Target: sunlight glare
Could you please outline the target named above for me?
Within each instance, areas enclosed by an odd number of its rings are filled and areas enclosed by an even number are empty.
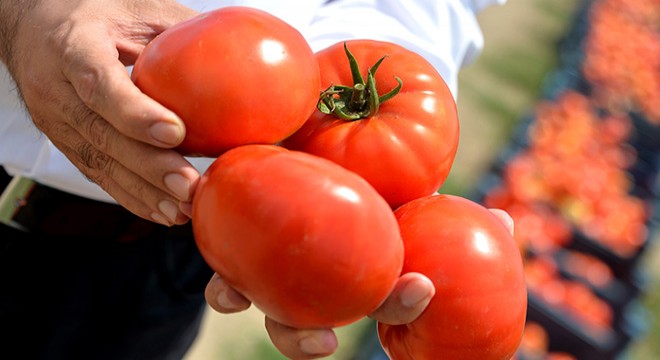
[[[264,61],[270,64],[276,64],[282,61],[286,57],[286,53],[284,48],[281,43],[273,40],[265,40],[261,42],[260,49],[261,55]]]

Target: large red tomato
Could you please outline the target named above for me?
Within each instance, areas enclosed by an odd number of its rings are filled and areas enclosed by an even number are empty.
[[[368,40],[355,40],[336,44],[316,54],[321,73],[321,86],[328,89],[322,95],[319,107],[301,129],[282,143],[286,147],[311,153],[334,161],[362,176],[376,188],[393,208],[414,199],[432,194],[438,190],[448,175],[458,146],[459,128],[456,107],[453,97],[445,82],[433,66],[419,54],[392,43]],[[346,56],[352,57],[350,66]]]
[[[481,205],[460,197],[448,195],[438,195],[419,199],[404,205],[395,211],[398,220],[405,248],[404,272],[420,272],[429,277],[435,285],[436,294],[423,314],[410,324],[394,326],[378,323],[378,330],[381,343],[392,360],[510,360],[520,344],[526,318],[527,294],[521,255],[509,231],[497,217]]]
[[[193,228],[198,247],[210,266],[232,286],[242,293],[267,315],[278,322],[299,328],[327,328],[351,323],[369,314],[381,304],[392,290],[400,274],[403,262],[403,245],[394,214],[386,202],[366,181],[355,174],[323,158],[270,145],[246,145],[229,150],[217,159],[202,177],[193,200]]]
[[[315,109],[319,90],[319,69],[313,53],[307,42],[298,31],[280,19],[260,10],[244,7],[227,7],[205,13],[171,27],[152,40],[140,54],[135,64],[132,75],[135,84],[146,94],[163,104],[181,117],[186,126],[186,137],[177,150],[189,155],[202,155],[214,157],[232,147],[253,143],[275,144],[295,132]]]

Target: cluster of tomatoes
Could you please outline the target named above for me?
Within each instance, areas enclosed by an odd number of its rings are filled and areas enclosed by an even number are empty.
[[[592,284],[584,279],[577,280],[562,275],[555,259],[550,255],[530,256],[526,261],[525,267],[526,277],[529,288],[545,302],[553,306],[562,308],[569,314],[596,332],[605,331],[613,326],[614,311],[608,303],[589,288]]]
[[[516,239],[522,246],[538,250],[550,250],[564,246],[571,240],[574,227],[618,255],[626,257],[636,254],[645,243],[648,235],[647,222],[649,211],[647,202],[631,193],[635,184],[627,170],[637,161],[636,150],[627,143],[632,128],[630,119],[624,115],[601,115],[587,96],[574,90],[567,90],[559,95],[557,99],[544,101],[537,104],[533,123],[529,126],[526,146],[511,157],[503,170],[502,183],[489,194],[485,200],[486,206],[505,208],[517,220]]]
[[[631,119],[623,115],[615,116],[598,111],[587,95],[568,88],[552,100],[541,101],[536,106],[533,120],[526,125],[524,144],[511,153],[501,167],[499,179],[484,195],[482,201],[486,206],[506,209],[516,224],[515,238],[525,256],[524,264],[527,284],[531,295],[549,307],[560,309],[595,338],[605,338],[611,335],[619,309],[615,309],[616,299],[608,298],[607,288],[613,288],[618,281],[609,265],[596,256],[573,250],[576,241],[593,243],[613,254],[616,259],[628,259],[638,254],[648,238],[649,203],[631,193],[635,183],[627,170],[637,161],[636,151],[628,142],[632,129]],[[540,349],[526,349],[524,341],[520,351],[536,353]],[[559,264],[558,257],[568,261]]]
[[[593,83],[595,91],[600,104],[612,110],[626,111],[633,109],[644,114],[645,118],[655,124],[660,126],[660,52],[660,0],[601,0],[595,2],[590,10],[589,31],[584,44],[584,57],[583,70],[586,78]]]
[[[636,333],[628,315],[640,291],[638,262],[654,230],[652,222],[654,205],[658,195],[657,180],[660,160],[657,156],[660,102],[660,0],[596,0],[588,2],[571,35],[580,36],[566,39],[568,43],[579,41],[578,46],[560,55],[569,62],[549,79],[550,96],[537,103],[531,117],[523,120],[521,135],[502,156],[477,197],[485,206],[506,209],[516,222],[515,238],[524,254],[524,268],[530,296],[528,321],[517,357],[540,359],[616,358]]]
[[[348,324],[369,315],[383,303],[403,273],[421,272],[433,281],[437,293],[423,314],[410,325],[377,324],[381,343],[391,359],[510,359],[520,343],[526,315],[527,298],[521,254],[506,226],[484,206],[457,196],[435,195],[451,169],[458,142],[458,120],[453,96],[434,67],[421,56],[396,44],[369,40],[346,40],[314,54],[300,33],[283,21],[257,9],[230,7],[208,12],[168,29],[148,44],[137,60],[132,75],[139,89],[176,112],[186,124],[186,138],[177,149],[184,155],[217,158],[200,179],[193,201],[193,230],[199,249],[211,267],[271,319],[295,328],[326,328]]]
[[[525,358],[533,359],[554,360],[576,360],[575,356],[568,352],[560,351],[550,351],[551,344],[550,335],[547,329],[541,324],[535,321],[528,321],[526,325],[522,341],[520,347],[520,353],[524,354]],[[515,358],[512,360],[516,360],[519,358]]]

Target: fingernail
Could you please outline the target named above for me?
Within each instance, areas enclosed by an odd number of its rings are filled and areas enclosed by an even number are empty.
[[[181,212],[189,218],[192,218],[192,212],[193,214],[192,207],[192,203],[188,202],[183,202],[179,204],[179,208]]]
[[[179,200],[184,201],[188,201],[190,196],[190,192],[191,184],[189,180],[183,176],[177,173],[168,173],[164,178],[164,184]]]
[[[170,220],[170,223],[175,223],[178,213],[178,206],[172,202],[168,200],[162,200],[158,205],[158,207],[162,214]]]
[[[400,297],[402,305],[406,307],[414,307],[420,303],[428,298],[432,294],[433,288],[433,284],[426,280],[416,279],[408,282],[402,292]]]
[[[217,293],[215,301],[218,306],[223,309],[227,312],[236,312],[245,310],[250,307],[251,303],[247,298],[243,297],[240,293],[233,289],[225,285],[220,285],[220,289]],[[222,282],[219,276],[214,276],[211,281]],[[214,287],[216,287],[219,285],[215,284]]]
[[[233,295],[235,296],[233,292],[229,291],[220,291],[217,296],[217,301],[220,306],[227,309],[234,309],[238,307],[241,299],[237,299],[232,296]]]
[[[156,213],[152,213],[150,216],[153,221],[160,224],[167,226],[170,226],[170,222],[161,215],[162,214]]]
[[[155,140],[160,142],[166,145],[175,146],[179,144],[182,139],[184,135],[184,129],[179,123],[165,122],[158,122],[150,127],[150,134]]]
[[[302,352],[309,355],[315,355],[328,354],[333,352],[336,346],[336,340],[332,334],[326,331],[316,331],[308,336],[302,338],[299,342],[299,347]]]

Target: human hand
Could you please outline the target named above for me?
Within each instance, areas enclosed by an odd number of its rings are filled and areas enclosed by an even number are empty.
[[[140,92],[130,79],[126,66],[132,65],[145,44],[169,26],[195,15],[194,11],[170,0],[111,1],[93,0],[62,1],[37,0],[30,7],[5,5],[0,12],[13,27],[5,29],[3,41],[8,45],[0,54],[12,75],[34,123],[71,162],[88,178],[99,185],[119,203],[138,216],[168,225],[185,223],[189,218],[192,192],[199,177],[197,170],[172,148],[181,142],[186,133],[183,123],[175,114]]]
[[[406,273],[400,277],[392,292],[380,307],[369,316],[380,322],[394,325],[410,323],[416,319],[425,309],[435,294],[435,289],[430,279],[419,273]],[[332,329],[296,329],[277,322],[267,317],[265,321],[266,329],[275,347],[284,355],[292,359],[313,359],[331,355],[337,349],[338,343],[336,335]],[[251,307],[251,302],[241,294],[226,283],[218,274],[214,274],[206,287],[205,296],[207,303],[216,311],[227,314],[243,311]],[[490,210],[502,221],[513,235],[513,221],[506,211],[497,209]]]
[[[369,316],[376,320],[392,324],[403,324],[411,322],[420,315],[429,303],[435,292],[433,285],[429,279],[420,274],[409,273],[402,275],[388,299]],[[338,348],[338,341],[333,329],[296,329],[280,323],[266,317],[265,326],[273,344],[282,354],[291,359],[313,359],[331,355]],[[207,286],[205,296],[208,303],[214,310],[226,314],[238,312],[248,309],[251,305],[250,301],[230,286],[218,275],[214,274]]]

